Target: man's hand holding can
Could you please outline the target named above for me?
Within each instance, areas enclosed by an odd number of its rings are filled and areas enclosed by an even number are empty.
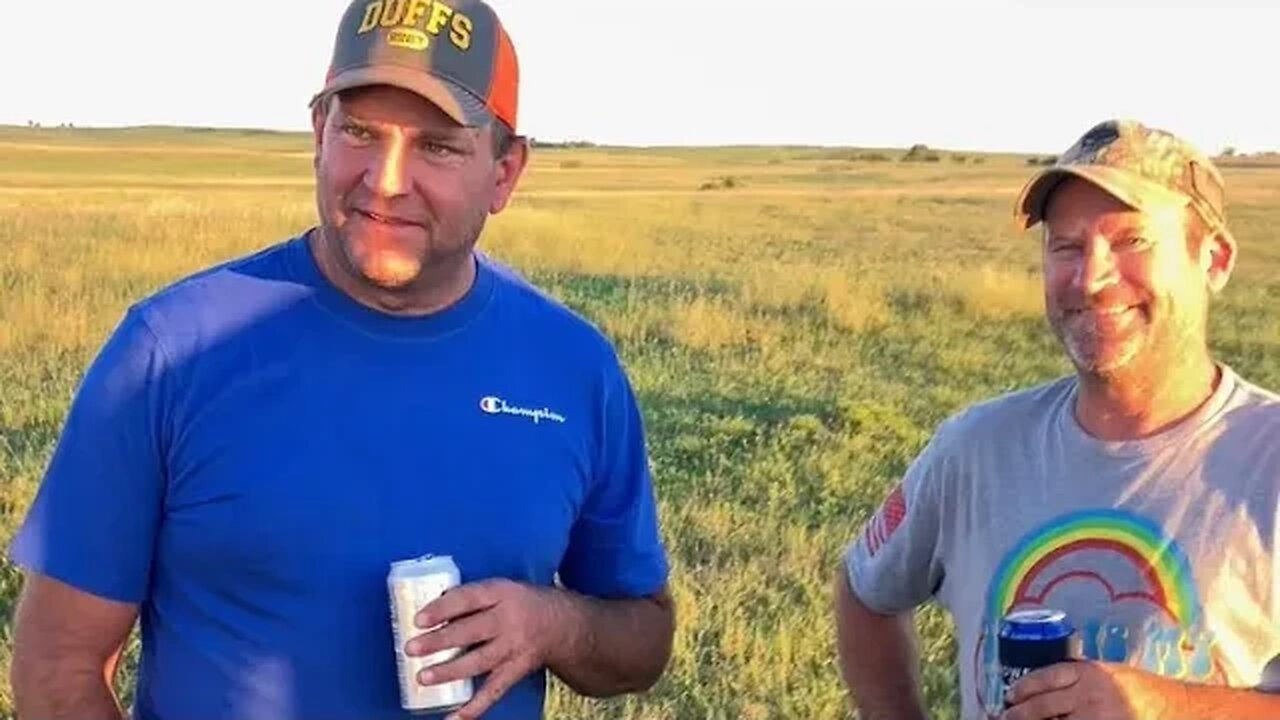
[[[416,680],[424,685],[434,685],[485,674],[489,675],[471,700],[450,717],[465,720],[479,717],[513,685],[528,674],[551,662],[557,652],[566,652],[575,641],[567,629],[574,626],[571,621],[572,607],[555,589],[539,588],[503,579],[493,579],[463,585],[450,590],[421,609],[414,622],[419,629],[430,629],[407,642],[406,653],[413,657],[430,655],[449,648],[467,648],[465,652],[446,662],[421,670]]]

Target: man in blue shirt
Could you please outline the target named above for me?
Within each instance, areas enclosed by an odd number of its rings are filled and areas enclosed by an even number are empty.
[[[476,0],[392,2],[357,0],[341,20],[327,83],[312,102],[319,225],[289,240],[183,279],[131,307],[93,362],[77,391],[43,483],[10,549],[28,577],[16,615],[12,678],[18,715],[44,719],[121,717],[111,683],[121,646],[139,619],[143,642],[134,713],[137,718],[402,718],[386,585],[389,563],[426,554],[454,556],[464,584],[422,609],[419,634],[405,644],[410,655],[461,646],[466,652],[417,679],[426,685],[475,676],[476,696],[451,718],[527,719],[541,716],[548,670],[580,693],[604,697],[649,688],[669,662],[674,623],[640,412],[612,345],[591,325],[474,248],[487,216],[503,210],[527,161],[527,142],[516,134],[517,66],[510,39],[491,9]]]

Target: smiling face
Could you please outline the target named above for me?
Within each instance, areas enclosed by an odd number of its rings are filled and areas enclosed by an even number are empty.
[[[524,152],[513,152],[500,158],[494,157],[491,126],[482,129],[460,126],[434,105],[415,94],[384,85],[345,92],[316,109],[313,119],[316,148],[317,201],[326,249],[349,279],[380,292],[411,292],[431,271],[467,264],[488,215],[504,208],[524,163]]]
[[[1089,182],[1071,177],[1054,190],[1047,207],[1044,250],[1045,298],[1048,321],[1080,373],[1112,377],[1128,371],[1151,374],[1175,367],[1187,353],[1206,353],[1207,313],[1210,296],[1226,280],[1215,272],[1219,239],[1188,243],[1189,212],[1184,204],[1170,203],[1136,211]]]

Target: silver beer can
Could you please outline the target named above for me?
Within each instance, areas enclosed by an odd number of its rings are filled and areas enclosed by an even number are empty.
[[[402,707],[415,714],[442,713],[461,707],[472,698],[473,680],[468,678],[427,686],[418,682],[417,675],[420,670],[455,658],[463,652],[461,648],[445,649],[427,656],[410,656],[405,653],[405,645],[410,639],[427,631],[414,624],[415,616],[424,606],[461,582],[460,571],[450,556],[425,556],[391,563],[387,579],[398,676]]]

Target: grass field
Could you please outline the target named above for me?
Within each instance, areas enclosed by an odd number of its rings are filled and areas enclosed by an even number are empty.
[[[588,702],[555,688],[550,716],[566,718],[848,718],[834,662],[828,590],[841,550],[941,419],[969,402],[1048,379],[1069,369],[1042,321],[1036,235],[1014,229],[1011,199],[1032,168],[1019,156],[941,157],[935,162],[897,162],[901,152],[807,148],[538,150],[511,209],[491,222],[482,244],[599,324],[617,343],[640,395],[647,422],[680,619],[671,671],[651,694],[609,702]],[[249,132],[0,130],[0,538],[7,543],[36,488],[82,369],[128,303],[194,269],[276,242],[314,222],[309,141],[305,136]],[[1213,345],[1221,357],[1264,387],[1280,384],[1280,170],[1259,165],[1227,170],[1234,226],[1243,250],[1237,274],[1212,316]],[[952,641],[944,615],[930,608],[921,613],[928,699],[937,720],[957,717]],[[0,669],[7,675],[10,614],[21,578],[5,563],[0,566]],[[13,715],[7,682],[0,681],[0,717]],[[130,695],[131,665],[120,676],[121,693]]]

